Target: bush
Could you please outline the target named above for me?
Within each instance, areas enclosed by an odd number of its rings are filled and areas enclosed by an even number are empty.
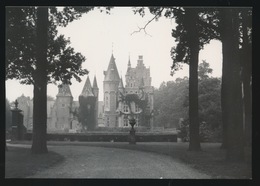
[[[201,122],[200,125],[200,141],[203,142],[220,142],[222,138],[221,139],[222,131],[221,127],[220,127],[213,129],[212,129],[210,125],[205,122]],[[188,142],[189,140],[189,121],[190,120],[186,119],[182,122],[180,122],[178,130],[180,131],[178,134],[178,138],[182,138],[180,139],[184,142]]]
[[[178,134],[178,138],[182,138],[180,139],[184,142],[188,142],[189,140],[189,121],[186,119],[184,120],[181,122],[180,121],[178,129],[180,132]]]
[[[110,141],[117,142],[127,142],[128,140],[129,133],[119,133],[107,132],[108,133],[99,132],[101,133],[95,132],[91,133],[55,133],[51,133],[47,134],[47,140],[56,141],[79,141],[100,142],[112,142]],[[139,132],[141,133],[136,133],[136,141],[139,142],[177,142],[177,137],[176,133],[149,133],[143,132],[145,133]],[[25,140],[32,140],[32,133],[26,133],[25,136]]]

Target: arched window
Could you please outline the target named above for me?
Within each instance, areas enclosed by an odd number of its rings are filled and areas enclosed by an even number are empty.
[[[107,126],[109,126],[109,117],[107,117],[107,121],[106,122]]]
[[[139,112],[139,108],[138,104],[135,104],[135,112]]]
[[[107,108],[108,106],[108,97],[107,95],[105,99],[106,103],[105,102],[106,106]]]
[[[124,110],[123,108],[124,112],[129,112],[128,106],[125,102],[124,104]]]
[[[109,96],[108,92],[106,92],[105,95],[104,99],[105,98],[104,102],[105,100],[105,111],[109,111],[110,109]]]
[[[124,119],[124,125],[122,126],[127,127],[128,125],[128,118],[125,114]]]

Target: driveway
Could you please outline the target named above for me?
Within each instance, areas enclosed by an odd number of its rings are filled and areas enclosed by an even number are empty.
[[[67,145],[65,146],[48,146],[48,150],[62,154],[65,158],[65,161],[55,166],[45,170],[38,172],[34,175],[28,178],[149,178],[162,179],[166,178],[171,179],[177,178],[182,179],[192,178],[193,179],[206,179],[211,177],[202,173],[168,156],[154,153],[145,152],[123,149],[86,146],[73,146]]]

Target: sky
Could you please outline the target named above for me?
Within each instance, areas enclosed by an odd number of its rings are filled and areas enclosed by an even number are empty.
[[[176,25],[173,19],[167,19],[162,17],[157,21],[152,21],[146,28],[146,33],[143,31],[132,33],[140,29],[138,28],[143,26],[154,17],[148,11],[143,18],[138,14],[134,15],[131,7],[116,7],[110,11],[110,15],[98,10],[95,10],[83,15],[80,19],[72,22],[66,27],[60,27],[58,30],[60,34],[64,34],[66,38],[70,38],[71,44],[75,51],[80,53],[86,57],[86,61],[82,64],[83,68],[89,70],[89,74],[80,78],[83,80],[80,83],[73,79],[70,87],[73,96],[73,100],[77,101],[88,75],[92,84],[95,75],[96,75],[99,91],[99,100],[103,101],[103,82],[104,78],[103,71],[107,70],[108,64],[112,54],[114,55],[119,74],[125,83],[125,75],[129,58],[131,62],[132,67],[136,67],[138,56],[142,55],[145,66],[150,68],[150,74],[152,78],[152,86],[158,89],[162,82],[172,81],[179,77],[188,76],[188,66],[184,65],[182,70],[177,71],[172,77],[170,73],[172,63],[170,52],[171,48],[176,45],[175,39],[171,35],[171,31]],[[212,77],[220,77],[222,69],[222,50],[220,42],[213,40],[200,51],[199,58],[199,62],[205,60],[210,63],[210,66],[213,70]],[[12,102],[18,97],[22,95],[33,97],[33,86],[29,85],[22,85],[16,80],[6,80],[6,96],[8,100]],[[57,86],[49,84],[47,88],[47,94],[55,98],[58,92]]]

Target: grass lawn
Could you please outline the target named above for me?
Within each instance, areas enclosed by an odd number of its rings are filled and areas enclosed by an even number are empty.
[[[130,145],[127,143],[113,142],[62,142],[48,141],[48,145],[56,145],[91,146],[98,146],[110,148],[120,148],[127,149],[150,152],[166,155],[179,160],[188,165],[205,173],[209,175],[213,178],[220,179],[249,179],[252,177],[252,173],[251,164],[246,163],[242,162],[241,163],[227,162],[225,159],[225,150],[220,149],[220,143],[201,143],[202,151],[198,152],[194,152],[188,151],[188,143],[160,142],[156,142],[138,143],[135,145]],[[30,149],[28,149],[9,147],[9,151],[6,152],[6,177],[24,177],[27,175],[33,174],[37,171],[52,166],[56,163],[60,162],[64,159],[61,155],[51,152],[46,155],[34,155],[30,154]],[[19,143],[32,144],[29,141],[19,142]]]
[[[116,143],[104,143],[106,144],[98,143],[89,143],[86,145],[97,146],[110,147],[117,148],[121,148],[151,152],[162,154],[170,156],[175,159],[178,159],[194,168],[199,170],[207,174],[212,176],[212,178],[217,179],[252,179],[252,171],[251,164],[243,162],[237,163],[239,162],[229,162],[225,160],[225,150],[220,149],[220,143],[201,143],[202,151],[198,152],[194,152],[188,151],[188,143],[171,143],[173,142],[167,143],[168,142],[162,143],[147,143],[137,143],[137,145],[132,145]]]
[[[55,165],[58,163],[62,162],[64,160],[63,156],[54,152],[49,151],[49,153],[40,155],[32,154],[31,153],[30,148],[11,147],[9,146],[7,151],[5,153],[5,178],[24,178],[31,175],[35,174],[36,172],[47,168]]]

